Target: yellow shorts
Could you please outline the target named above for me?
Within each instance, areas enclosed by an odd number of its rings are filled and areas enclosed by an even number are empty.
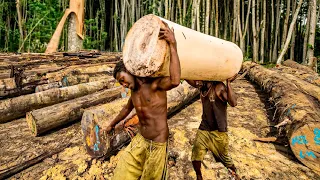
[[[162,180],[167,179],[167,143],[160,143],[145,139],[142,135],[138,133],[132,140],[130,144],[126,148],[119,160],[112,179],[117,180],[137,180],[135,179],[148,180],[152,179],[155,180]]]
[[[208,150],[212,152],[214,157],[217,162],[221,162],[225,165],[223,166],[229,167],[233,166],[233,163],[231,158],[228,153],[228,142],[229,140],[227,132],[212,131],[198,130],[197,132],[195,141],[193,145],[192,154],[192,158],[191,156],[192,161],[202,161]]]

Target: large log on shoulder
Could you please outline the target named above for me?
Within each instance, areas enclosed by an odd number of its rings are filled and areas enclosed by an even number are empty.
[[[72,99],[90,94],[103,89],[112,87],[112,83],[115,79],[107,79],[109,80],[104,80],[82,84],[77,85],[63,88],[58,88],[52,89],[45,91],[26,95],[0,101],[0,123],[2,123],[24,116],[26,112],[36,109],[48,106],[54,104]]]
[[[122,108],[127,102],[128,98],[123,98],[110,103],[95,107],[90,108],[84,112],[81,123],[82,130],[84,134],[84,141],[86,145],[87,152],[94,157],[99,157],[103,156],[108,157],[118,150],[122,146],[126,145],[126,143],[130,141],[130,133],[126,131],[127,128],[122,127],[123,122],[121,122],[116,126],[115,131],[111,134],[106,134],[103,132],[101,132],[101,128],[106,127],[115,117],[119,113]],[[192,87],[185,82],[176,88],[171,90],[167,93],[168,111],[169,116],[175,112],[180,109],[199,94],[198,90]],[[136,115],[134,109],[128,117],[133,117],[129,119],[125,125],[125,127],[131,127],[130,132],[134,134],[137,130],[138,119]]]
[[[287,60],[283,62],[283,65],[293,68],[301,70],[306,72],[310,74],[316,75],[318,74],[314,71],[308,66],[303,65],[296,62],[292,60]]]
[[[312,169],[319,172],[320,168],[320,115],[319,102],[315,100],[308,95],[303,93],[291,80],[274,71],[269,70],[257,64],[250,62],[243,63],[243,68],[248,70],[248,75],[250,79],[256,82],[268,92],[269,92],[276,106],[281,119],[284,120],[289,120],[286,126],[286,131],[290,146],[294,154],[303,164]]]
[[[303,70],[300,70],[295,68],[279,65],[281,66],[276,67],[275,69],[282,72],[286,73],[291,74],[303,80],[315,85],[320,86],[320,78],[319,74],[315,73],[316,72],[309,73]]]
[[[35,110],[27,113],[26,118],[29,128],[34,136],[37,136],[50,130],[74,121],[81,119],[84,109],[104,103],[109,102],[121,97],[121,87],[115,87],[115,88],[103,90],[98,92],[81,97],[71,100],[40,109]]]
[[[165,27],[163,21],[167,23],[170,28],[174,28],[174,32],[177,43],[177,49],[179,56],[181,67],[181,79],[202,80],[210,80],[223,81],[233,76],[239,72],[243,59],[243,54],[240,48],[234,43],[205,34],[188,28],[164,19],[152,14],[149,14],[139,19],[131,28],[126,37],[123,49],[123,61],[128,71],[132,74],[143,77],[153,76],[154,77],[169,76],[170,52],[167,42],[158,38],[160,27]]]

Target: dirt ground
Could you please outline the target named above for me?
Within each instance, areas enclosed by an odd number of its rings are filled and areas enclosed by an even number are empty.
[[[255,85],[244,79],[234,81],[233,86],[238,96],[238,106],[234,108],[228,107],[229,139],[229,150],[241,179],[286,179],[290,180],[295,179],[320,179],[320,176],[300,163],[292,154],[288,146],[253,141],[252,139],[259,137],[266,137],[272,135],[277,132],[267,126],[273,124],[273,120],[277,118],[273,114],[273,106],[268,103],[268,96]],[[101,179],[109,179],[113,176],[113,171],[119,158],[121,157],[122,151],[106,160],[96,160],[91,158],[86,152],[82,143],[82,138],[79,122],[73,125],[48,134],[44,137],[36,138],[32,137],[26,132],[25,121],[20,119],[0,126],[0,139],[1,147],[0,172],[12,163],[18,164],[33,156],[43,153],[48,153],[55,149],[63,148],[65,146],[69,146],[66,149],[45,159],[41,162],[15,175],[8,179],[40,179],[44,180],[55,179],[84,179],[88,180]],[[169,179],[195,179],[195,173],[192,168],[191,159],[191,155],[192,143],[195,137],[196,131],[201,121],[202,108],[200,100],[196,100],[168,120],[170,132],[169,147]],[[204,179],[228,179],[227,169],[220,163],[216,163],[212,157],[211,153],[207,153],[204,161],[202,167]]]

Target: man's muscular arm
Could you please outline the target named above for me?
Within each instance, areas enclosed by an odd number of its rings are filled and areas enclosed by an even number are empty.
[[[157,89],[158,88],[164,90],[169,90],[173,88],[178,86],[180,83],[181,72],[180,63],[177,51],[177,44],[174,35],[174,30],[169,28],[167,24],[163,21],[164,25],[165,23],[166,28],[161,28],[159,36],[159,39],[163,39],[166,40],[169,45],[170,51],[170,65],[169,69],[170,73],[170,77],[165,77],[158,80],[155,85]]]
[[[117,124],[122,120],[126,118],[130,113],[134,107],[132,101],[131,96],[130,99],[129,99],[127,104],[120,112],[116,117],[108,126],[105,130],[108,132],[110,132],[115,126]]]
[[[225,88],[225,85],[223,83],[219,84],[217,88],[218,88],[218,92],[221,92],[219,93],[218,94],[219,98],[223,100],[228,102],[229,105],[233,107],[237,106],[237,97],[233,90],[231,86],[231,82],[235,79],[234,77],[227,79],[227,84]]]

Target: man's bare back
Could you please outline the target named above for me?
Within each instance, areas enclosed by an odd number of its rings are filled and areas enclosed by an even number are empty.
[[[154,78],[143,78],[137,77],[129,73],[124,67],[123,62],[117,65],[114,72],[114,76],[119,82],[123,86],[131,89],[131,96],[126,105],[115,119],[114,119],[106,130],[109,131],[119,122],[127,117],[134,107],[139,118],[139,129],[141,134],[144,138],[158,142],[166,142],[168,138],[167,111],[167,100],[166,91],[178,86],[180,82],[181,71],[180,68],[180,64],[177,52],[177,47],[173,31],[169,29],[168,25],[165,23],[167,27],[160,30],[159,38],[166,40],[170,48],[170,77]]]

